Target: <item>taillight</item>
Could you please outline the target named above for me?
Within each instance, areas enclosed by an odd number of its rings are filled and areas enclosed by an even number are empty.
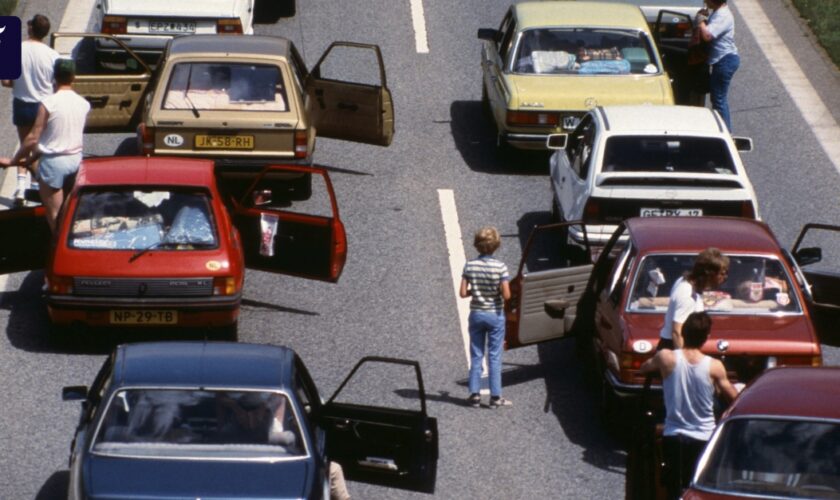
[[[330,271],[330,276],[333,281],[337,281],[342,271],[346,261],[347,251],[346,233],[345,233],[343,225],[338,221],[333,221],[335,239],[333,243],[334,245],[334,254],[332,260]]]
[[[236,281],[234,277],[214,277],[213,288],[213,295],[235,295],[237,287],[236,285]]]
[[[307,135],[306,131],[296,131],[294,137],[294,158],[307,158],[308,146]]]
[[[70,277],[56,276],[48,277],[48,288],[51,294],[58,295],[69,295],[73,293],[73,279]]]
[[[109,34],[113,35],[118,34],[123,34],[127,33],[127,21],[125,17],[119,16],[104,16],[101,28],[101,32],[105,34]]]
[[[622,382],[627,383],[644,383],[644,377],[640,374],[639,370],[644,361],[649,358],[652,354],[640,354],[625,352],[620,354],[619,364],[620,372],[619,377]]]
[[[555,126],[559,124],[559,117],[556,113],[523,111],[515,111],[507,110],[506,123],[510,126]]]
[[[586,203],[584,207],[583,214],[583,220],[586,222],[590,222],[595,221],[599,218],[600,214],[600,203],[595,200],[590,198]]]
[[[143,123],[137,126],[138,147],[141,154],[150,155],[154,153],[155,141],[155,131],[154,127],[148,127]]]
[[[742,202],[741,207],[741,216],[745,218],[755,219],[755,212],[754,207],[751,201],[747,200]]]
[[[233,19],[221,19],[217,21],[216,30],[218,34],[243,34],[241,21],[238,17]]]

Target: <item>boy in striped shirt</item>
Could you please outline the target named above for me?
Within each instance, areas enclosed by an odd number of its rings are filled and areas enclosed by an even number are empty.
[[[471,297],[469,321],[470,347],[469,394],[468,401],[471,406],[480,407],[480,381],[486,345],[489,372],[490,398],[489,406],[494,409],[512,404],[501,396],[501,361],[505,331],[504,300],[510,300],[509,275],[507,266],[502,262],[494,258],[493,253],[500,247],[500,235],[495,227],[484,227],[475,233],[474,245],[480,256],[465,263],[459,294],[463,298]]]

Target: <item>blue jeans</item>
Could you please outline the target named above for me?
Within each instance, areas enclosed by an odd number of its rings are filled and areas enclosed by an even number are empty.
[[[731,122],[727,96],[731,81],[740,64],[740,58],[738,54],[729,53],[712,66],[710,80],[710,98],[713,109],[717,110],[731,132]]]
[[[483,359],[486,345],[487,350],[490,392],[492,397],[501,396],[501,360],[505,335],[505,314],[501,311],[471,311],[469,316],[470,354],[469,388],[470,394],[479,393]]]

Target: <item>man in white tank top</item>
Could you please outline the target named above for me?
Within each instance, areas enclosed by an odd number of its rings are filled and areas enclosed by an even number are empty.
[[[705,355],[700,350],[707,339],[711,328],[711,318],[704,312],[696,312],[689,315],[682,326],[683,348],[675,350],[663,349],[641,366],[641,372],[647,374],[657,374],[661,376],[666,410],[665,426],[663,434],[663,452],[665,463],[663,478],[669,499],[677,499],[689,483],[698,458],[715,427],[714,398],[716,393],[722,396],[729,403],[737,396],[737,391],[728,380],[725,368],[720,360]]]

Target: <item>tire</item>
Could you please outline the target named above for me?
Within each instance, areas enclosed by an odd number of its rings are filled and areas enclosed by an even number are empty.
[[[214,336],[217,340],[232,342],[238,342],[238,321],[234,323],[220,328],[219,329]]]
[[[264,18],[268,17],[276,19],[282,17],[293,17],[296,13],[296,0],[257,0],[258,8],[261,14],[259,17]]]

